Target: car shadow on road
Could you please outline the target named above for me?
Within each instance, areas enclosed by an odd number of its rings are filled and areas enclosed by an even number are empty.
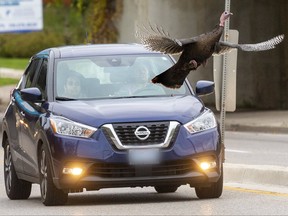
[[[200,200],[194,195],[192,190],[191,193],[187,193],[187,195],[183,195],[183,193],[179,193],[175,192],[176,193],[159,194],[156,192],[146,192],[140,193],[142,192],[130,193],[117,193],[97,194],[97,193],[86,195],[88,194],[81,194],[69,195],[68,202],[65,204],[70,206],[79,205],[106,205],[129,204],[141,204],[169,202],[180,202],[187,201]]]

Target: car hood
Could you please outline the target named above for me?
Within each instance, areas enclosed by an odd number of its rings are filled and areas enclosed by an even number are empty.
[[[193,96],[175,96],[174,97],[134,98],[108,99],[77,101],[58,101],[51,104],[51,110],[53,115],[60,115],[74,121],[97,127],[107,123],[131,122],[152,121],[177,121],[183,124],[195,118],[203,111],[204,107],[200,100]]]

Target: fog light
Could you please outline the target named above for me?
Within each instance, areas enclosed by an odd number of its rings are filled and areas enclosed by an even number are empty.
[[[202,162],[201,161],[200,166],[202,170],[206,170],[211,169],[216,167],[216,162],[214,161],[208,162],[204,161],[206,162]]]
[[[70,168],[64,167],[62,172],[64,173],[62,174],[69,174],[77,176],[82,174],[83,170],[83,169],[78,167]]]

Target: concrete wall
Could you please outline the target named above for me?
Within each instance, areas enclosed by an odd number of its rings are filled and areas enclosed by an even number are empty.
[[[125,43],[138,42],[134,35],[136,25],[138,24],[151,22],[161,26],[170,33],[171,37],[178,38],[183,38],[192,37],[211,30],[219,21],[220,14],[224,11],[226,1],[197,0],[124,0],[123,14],[121,19],[118,24],[120,35],[118,43]],[[288,45],[286,41],[272,51],[248,53],[238,52],[237,83],[237,107],[251,107],[265,109],[273,109],[288,108],[288,72],[287,65]],[[231,0],[231,10],[234,14],[230,20],[230,28],[239,30],[239,43],[257,43],[283,33],[287,33],[287,23],[288,1],[284,0],[270,1],[272,0]],[[213,61],[212,57],[208,62],[205,68],[201,67],[196,71],[191,72],[188,77],[193,86],[198,79],[204,79],[213,80],[213,73],[212,71]],[[214,95],[204,98],[204,101],[213,104],[214,102]]]

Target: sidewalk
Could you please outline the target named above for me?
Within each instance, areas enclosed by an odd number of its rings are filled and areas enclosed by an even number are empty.
[[[252,111],[238,111],[231,113],[226,113],[225,125],[225,129],[229,131],[244,131],[248,132],[250,131],[254,132],[273,133],[281,133],[288,134],[288,110],[284,110],[282,111],[278,110],[266,111],[259,111],[256,110]],[[217,117],[219,115],[216,113]]]
[[[21,77],[24,71],[25,70],[19,70],[7,68],[0,68],[0,78],[3,77],[8,77],[18,79]]]

